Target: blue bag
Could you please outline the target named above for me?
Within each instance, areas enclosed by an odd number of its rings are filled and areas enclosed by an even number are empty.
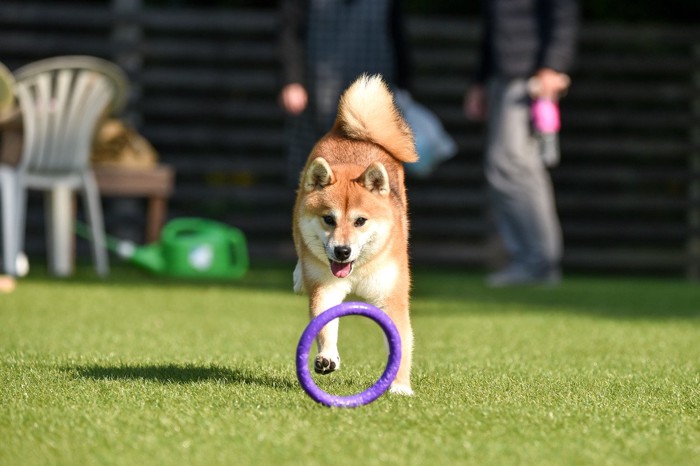
[[[396,104],[414,133],[416,147],[419,157],[418,162],[405,165],[406,172],[411,176],[418,178],[426,178],[430,176],[438,165],[456,155],[458,148],[453,138],[449,135],[436,115],[426,107],[414,100],[409,92],[405,90],[396,90],[394,94]]]

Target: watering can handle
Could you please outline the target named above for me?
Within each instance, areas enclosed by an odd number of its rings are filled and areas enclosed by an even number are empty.
[[[185,217],[183,218],[179,218],[172,221],[165,225],[161,235],[165,239],[170,239],[176,237],[181,231],[197,231],[204,225],[209,225],[208,221],[197,218],[191,218]]]
[[[232,272],[237,276],[243,276],[246,272],[249,266],[249,259],[246,239],[241,230],[234,228],[230,228],[229,233],[229,240],[231,244],[231,247],[235,254],[235,265]]]

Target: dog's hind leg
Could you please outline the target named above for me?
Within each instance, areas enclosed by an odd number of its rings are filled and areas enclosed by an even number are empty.
[[[413,334],[410,323],[402,324],[397,322],[401,336],[402,356],[399,370],[395,379],[390,388],[391,393],[403,395],[413,395],[413,391],[411,387],[410,377],[412,361],[413,339]]]
[[[401,361],[398,373],[390,388],[391,393],[403,395],[413,395],[410,378],[412,362],[413,342],[413,333],[408,312],[407,310],[400,312],[392,312],[392,309],[385,309],[394,322],[401,337]]]

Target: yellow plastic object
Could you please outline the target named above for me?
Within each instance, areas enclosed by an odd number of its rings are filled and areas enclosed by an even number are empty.
[[[0,115],[14,108],[15,104],[14,102],[15,98],[14,94],[15,80],[13,74],[0,62]]]

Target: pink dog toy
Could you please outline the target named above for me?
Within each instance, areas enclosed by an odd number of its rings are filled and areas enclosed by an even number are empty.
[[[539,140],[539,149],[541,158],[545,166],[550,167],[557,165],[560,158],[560,153],[558,135],[561,126],[558,99],[553,99],[540,97],[540,84],[537,78],[531,78],[528,82],[528,90],[533,100],[531,106],[531,116],[533,127]],[[568,76],[561,74],[560,78],[566,88],[569,84],[570,80]]]
[[[560,114],[558,105],[554,100],[543,98],[536,98],[532,104],[531,109],[531,113],[535,129],[540,133],[544,134],[551,133],[557,133],[560,128]]]

